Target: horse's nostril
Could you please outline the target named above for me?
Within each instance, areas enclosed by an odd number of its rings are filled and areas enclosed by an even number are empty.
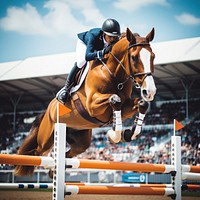
[[[146,96],[147,96],[147,90],[142,90],[143,95]]]

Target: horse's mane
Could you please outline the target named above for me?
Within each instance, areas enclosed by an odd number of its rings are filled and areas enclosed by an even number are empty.
[[[122,32],[119,38],[119,40],[120,40],[125,37],[126,37],[126,32]]]
[[[126,32],[122,32],[119,38],[119,40],[124,39],[122,38],[126,37]],[[138,37],[139,37],[141,36],[137,33],[133,33],[133,36]]]
[[[126,38],[127,34],[126,36],[126,32],[122,32],[119,38],[118,42],[117,42],[112,46],[118,45],[116,44],[120,44],[119,43],[122,39]],[[133,33],[133,36],[135,37],[139,37],[141,36],[137,33]]]

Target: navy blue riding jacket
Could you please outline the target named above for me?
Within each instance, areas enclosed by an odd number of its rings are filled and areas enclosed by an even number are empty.
[[[83,41],[86,45],[87,47],[85,57],[86,61],[94,60],[98,58],[103,58],[103,51],[104,45],[103,36],[103,32],[101,28],[95,28],[88,31],[84,32],[78,34],[78,38]]]

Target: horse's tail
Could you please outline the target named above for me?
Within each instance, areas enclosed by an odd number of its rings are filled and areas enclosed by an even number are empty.
[[[37,146],[38,148],[37,138],[39,127],[45,113],[46,112],[44,112],[37,116],[33,123],[32,127],[30,131],[30,133],[24,141],[20,147],[17,153],[17,154],[22,155],[37,155]],[[27,175],[31,176],[32,175],[34,170],[34,166],[25,166],[17,165],[15,168],[15,175],[19,176],[23,176]]]

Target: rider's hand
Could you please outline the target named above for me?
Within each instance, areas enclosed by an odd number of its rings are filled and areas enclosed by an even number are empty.
[[[112,49],[112,45],[109,45],[103,49],[103,55],[108,54]]]

